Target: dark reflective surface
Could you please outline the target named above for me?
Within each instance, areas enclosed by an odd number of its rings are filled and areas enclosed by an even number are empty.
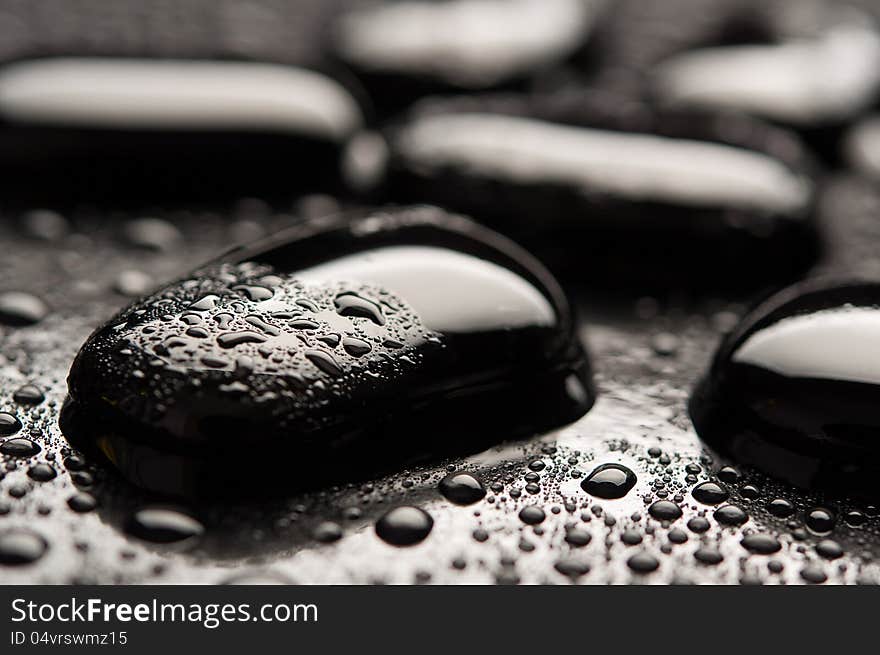
[[[633,97],[592,90],[536,95],[489,95],[466,98],[428,99],[418,104],[401,123],[387,133],[391,145],[390,196],[435,203],[470,213],[524,244],[566,278],[604,287],[636,286],[643,291],[661,285],[725,289],[764,285],[775,278],[790,279],[814,261],[818,248],[812,220],[814,188],[809,158],[794,135],[745,116],[683,109],[659,109]],[[738,265],[746,257],[751,266]]]
[[[875,495],[880,445],[876,438],[880,422],[877,407],[880,400],[880,361],[877,357],[877,336],[880,332],[880,286],[871,283],[822,281],[806,283],[784,290],[753,310],[722,344],[709,373],[694,392],[689,408],[698,433],[707,443],[773,475],[800,486],[839,487],[850,493]]]
[[[82,446],[97,447],[135,484],[167,493],[262,493],[272,488],[308,486],[327,481],[359,479],[417,458],[434,458],[448,453],[476,452],[490,444],[558,426],[581,416],[593,399],[586,356],[574,336],[567,303],[553,280],[532,258],[512,244],[466,220],[431,208],[414,208],[307,223],[226,256],[126,309],[91,336],[74,363],[69,376],[70,397],[61,422],[66,434]],[[310,462],[291,479],[287,469],[291,457]]]

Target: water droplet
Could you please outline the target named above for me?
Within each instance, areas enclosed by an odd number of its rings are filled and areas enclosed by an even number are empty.
[[[834,512],[829,509],[822,507],[817,507],[808,510],[805,516],[805,523],[807,528],[815,534],[822,535],[830,533],[834,528],[836,521],[836,516]]]
[[[334,522],[326,521],[317,525],[313,531],[313,537],[318,541],[324,543],[329,543],[337,541],[341,538],[343,534],[341,526]]]
[[[748,521],[748,514],[741,508],[735,505],[725,505],[715,510],[713,515],[716,521],[722,525],[735,526],[741,525]]]
[[[439,483],[438,488],[441,494],[450,501],[462,505],[467,505],[475,503],[485,497],[486,491],[481,482],[474,475],[464,472],[456,472],[448,475]]]
[[[41,558],[48,549],[48,542],[36,532],[26,528],[11,528],[0,531],[0,565],[21,565],[33,563]]]
[[[56,470],[50,465],[44,462],[36,463],[28,469],[28,477],[38,482],[46,482],[54,479],[57,475]]]
[[[627,563],[628,567],[635,572],[645,574],[653,572],[659,568],[659,563],[658,559],[647,551],[641,551],[628,558]]]
[[[86,492],[79,492],[68,498],[67,502],[68,506],[75,512],[80,513],[85,513],[93,510],[97,505],[97,500],[93,495]]]
[[[163,507],[148,507],[136,511],[129,519],[126,525],[127,532],[143,540],[162,544],[173,543],[196,538],[202,535],[205,527],[197,520],[191,516],[173,508]]]
[[[44,398],[44,395],[40,389],[34,385],[29,384],[21,387],[14,392],[13,398],[15,402],[24,405],[37,405],[43,402]]]
[[[716,565],[723,561],[724,558],[720,551],[716,548],[711,546],[702,546],[694,552],[695,559],[703,564],[710,565]]]
[[[375,528],[376,534],[384,541],[395,546],[409,546],[423,541],[431,531],[434,522],[430,515],[420,508],[409,506],[401,506],[393,509],[382,516],[377,522]]]
[[[581,486],[588,493],[593,496],[605,499],[616,499],[624,497],[635,485],[637,480],[635,474],[625,466],[615,463],[602,464],[592,471],[589,476],[582,481]]]
[[[700,484],[692,490],[693,497],[699,502],[706,505],[717,505],[726,501],[729,497],[729,493],[725,487],[715,482],[708,481]]]
[[[825,539],[816,544],[816,552],[825,559],[833,560],[842,557],[844,553],[843,548],[835,541],[829,539]]]
[[[667,500],[659,500],[650,505],[648,509],[649,514],[655,519],[663,521],[674,521],[682,516],[682,509],[676,504]]]
[[[519,513],[519,517],[522,522],[531,525],[536,525],[541,523],[545,520],[546,515],[543,509],[536,505],[529,505],[522,508]]]
[[[0,444],[0,453],[16,457],[29,457],[38,454],[41,450],[40,446],[26,438],[21,437],[8,439]]]
[[[777,539],[771,535],[760,533],[752,533],[744,537],[741,542],[742,546],[750,552],[765,555],[776,553],[781,549],[781,545]]]
[[[791,502],[782,498],[776,498],[767,503],[767,511],[774,516],[781,518],[787,518],[794,514],[795,508]]]
[[[4,435],[4,436],[13,434],[19,431],[22,427],[20,420],[13,414],[6,412],[0,412],[0,435]]]
[[[381,306],[372,300],[363,297],[353,292],[346,292],[337,295],[334,301],[337,311],[340,315],[345,316],[365,318],[380,326],[385,324],[385,318]]]

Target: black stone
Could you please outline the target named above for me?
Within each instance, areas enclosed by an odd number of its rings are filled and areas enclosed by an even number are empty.
[[[419,104],[386,134],[390,145],[389,197],[437,204],[472,215],[525,245],[565,279],[613,289],[667,289],[670,284],[692,289],[733,290],[765,288],[769,280],[793,280],[816,260],[818,241],[813,220],[814,166],[795,135],[744,116],[698,110],[655,108],[642,101],[593,90],[539,95],[492,95],[427,100]],[[742,193],[741,171],[749,171],[753,192]],[[716,185],[702,178],[708,169],[718,176]],[[657,170],[642,178],[646,166]],[[630,162],[638,162],[638,169],[627,170]],[[608,161],[620,156],[619,165]]]
[[[418,461],[478,451],[501,440],[526,436],[574,421],[591,407],[593,396],[587,359],[576,337],[566,299],[550,275],[522,249],[469,221],[432,208],[421,207],[311,221],[252,245],[238,249],[126,309],[93,334],[78,354],[69,374],[69,399],[62,413],[62,430],[83,449],[100,450],[130,480],[142,487],[174,494],[251,493],[351,480]],[[372,350],[353,355],[344,348],[345,338],[334,347],[319,339],[330,332],[368,342]],[[194,338],[185,334],[197,318],[210,337]],[[305,330],[289,325],[305,318],[316,326]]]
[[[721,344],[710,370],[694,392],[689,405],[692,420],[701,438],[714,448],[742,462],[803,488],[832,488],[854,495],[877,496],[877,476],[880,472],[880,442],[875,438],[880,427],[880,367],[872,358],[880,324],[880,283],[820,280],[802,283],[785,289],[754,308]]]

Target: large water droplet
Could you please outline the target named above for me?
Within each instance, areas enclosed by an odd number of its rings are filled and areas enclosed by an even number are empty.
[[[35,531],[25,528],[11,528],[0,531],[0,564],[7,565],[20,565],[33,563],[42,557],[49,547],[47,541]]]
[[[398,546],[406,546],[413,545],[422,541],[427,537],[433,526],[433,520],[429,514],[420,508],[408,506],[401,506],[393,509],[382,516],[377,522],[375,528],[376,534],[383,540],[390,544]]]
[[[148,507],[136,511],[129,519],[126,525],[127,532],[139,538],[156,543],[174,543],[198,537],[204,532],[204,526],[197,520],[191,516],[173,508],[161,507]]]
[[[472,504],[480,500],[485,497],[486,491],[482,484],[476,477],[469,473],[463,472],[456,472],[448,475],[439,483],[438,488],[441,494],[449,500],[457,504],[464,505]]]
[[[602,464],[592,471],[588,477],[581,484],[582,488],[591,495],[606,499],[618,499],[626,495],[634,486],[637,480],[635,474],[625,466],[616,463]]]

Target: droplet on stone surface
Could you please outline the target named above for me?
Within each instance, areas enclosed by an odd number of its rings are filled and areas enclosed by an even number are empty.
[[[0,565],[14,566],[30,564],[40,559],[49,548],[48,542],[38,533],[27,528],[8,528],[0,530]]]
[[[462,472],[456,472],[448,475],[439,483],[438,489],[443,496],[454,503],[462,505],[467,505],[475,503],[485,497],[486,491],[480,480],[470,473]]]
[[[425,511],[420,508],[409,506],[401,506],[390,510],[377,521],[375,528],[376,533],[383,541],[396,546],[408,546],[416,544],[424,540],[430,533],[434,523],[432,517]]]
[[[177,509],[169,507],[145,507],[133,513],[126,524],[126,531],[130,534],[146,541],[163,544],[170,544],[200,537],[204,532],[205,528],[197,519]]]

